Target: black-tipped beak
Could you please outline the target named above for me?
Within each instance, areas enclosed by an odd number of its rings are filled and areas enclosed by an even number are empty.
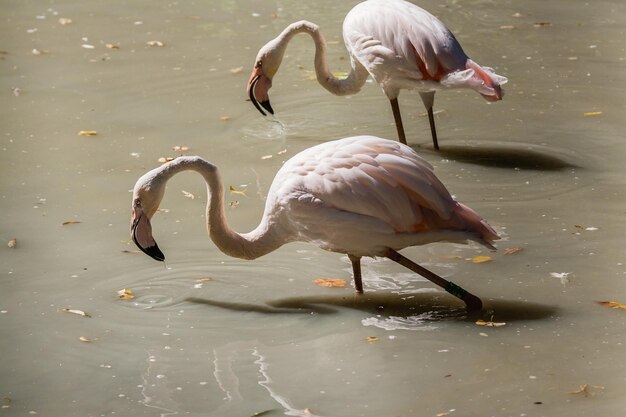
[[[142,246],[139,242],[137,235],[137,226],[138,228],[140,218],[137,218],[134,222],[132,228],[132,240],[141,251],[157,261],[164,261],[165,257],[161,250],[153,239],[154,244],[147,247]]]
[[[272,114],[273,116],[274,112],[270,104],[270,101],[268,100],[258,103],[264,108],[271,114]]]
[[[249,97],[252,103],[263,116],[266,116],[266,114],[263,110],[264,107],[267,110],[272,114],[274,113],[269,104],[269,100],[261,103],[260,104],[263,105],[263,109],[259,104],[257,100],[254,93],[255,87],[260,78],[260,75],[257,75],[251,82],[248,91]]]

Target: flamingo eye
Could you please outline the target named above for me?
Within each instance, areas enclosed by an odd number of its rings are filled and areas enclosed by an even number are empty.
[[[261,62],[260,60],[256,62],[255,67],[256,68],[261,68],[262,66],[262,60]]]

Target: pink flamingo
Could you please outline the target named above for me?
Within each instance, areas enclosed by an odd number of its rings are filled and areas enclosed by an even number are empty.
[[[131,237],[141,250],[156,260],[163,261],[164,256],[153,238],[151,220],[163,197],[167,181],[177,173],[187,170],[199,172],[206,181],[209,195],[206,210],[207,229],[210,237],[220,250],[230,256],[246,259],[256,259],[292,241],[310,242],[325,250],[347,254],[352,264],[356,292],[363,292],[360,259],[364,256],[389,258],[422,275],[464,301],[469,309],[480,309],[482,304],[479,298],[411,261],[397,251],[407,247],[441,241],[464,243],[471,239],[493,250],[493,241],[499,238],[492,227],[470,208],[455,201],[433,172],[431,165],[407,146],[397,142],[370,136],[360,136],[326,142],[302,151],[287,161],[277,173],[269,190],[261,223],[251,232],[240,234],[230,228],[225,218],[223,186],[217,166],[197,156],[180,157],[148,172],[139,179],[134,188],[132,204]]]
[[[501,100],[503,96],[501,85],[507,82],[506,78],[497,74],[490,68],[481,66],[469,59],[452,33],[434,16],[422,8],[403,0],[368,0],[356,5],[346,16],[343,25],[343,38],[351,59],[351,71],[345,79],[338,79],[329,71],[326,59],[326,44],[317,24],[306,21],[300,21],[290,25],[277,37],[259,49],[247,88],[248,95],[255,106],[264,116],[266,112],[274,113],[269,101],[268,90],[281,63],[288,43],[297,33],[307,33],[312,37],[316,49],[314,63],[318,82],[331,93],[337,95],[350,95],[358,92],[370,75],[380,86],[390,101],[400,141],[407,144],[397,98],[401,89],[417,89],[427,110],[434,148],[439,149],[433,111],[434,95],[439,89],[465,87],[474,89],[489,101]]]

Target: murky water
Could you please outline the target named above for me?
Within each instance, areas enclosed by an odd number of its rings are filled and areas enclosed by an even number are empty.
[[[351,289],[322,288],[312,283],[317,277],[351,278],[349,259],[303,244],[292,244],[251,263],[226,257],[206,238],[203,215],[206,198],[202,178],[189,174],[173,178],[154,225],[156,238],[169,259],[165,267],[138,253],[128,239],[131,189],[137,178],[164,158],[184,153],[202,155],[220,166],[225,183],[246,194],[228,194],[228,219],[235,229],[247,232],[258,223],[271,179],[284,160],[303,149],[329,139],[361,133],[396,138],[389,103],[372,82],[353,98],[333,97],[311,80],[313,44],[305,35],[294,39],[272,88],[272,103],[284,128],[261,117],[246,99],[245,86],[257,49],[289,23],[304,18],[320,23],[328,41],[331,70],[347,70],[348,62],[341,38],[341,20],[355,2],[153,1],[51,1],[7,0],[0,4],[1,131],[0,162],[1,249],[0,254],[0,414],[10,416],[283,416],[616,416],[626,410],[626,312],[597,305],[596,300],[626,302],[625,204],[626,4],[620,1],[433,2],[420,3],[448,23],[470,56],[510,78],[504,101],[490,105],[470,90],[438,93],[435,104],[442,152],[434,153],[422,104],[414,92],[400,96],[409,143],[434,165],[440,178],[459,199],[479,211],[504,237],[494,255],[474,246],[440,244],[404,250],[406,255],[481,296],[487,305],[484,313],[468,316],[456,300],[387,260],[364,262],[365,295],[357,298]],[[137,298],[120,301],[117,290],[130,288]],[[476,326],[477,319],[507,323],[497,328]],[[472,264],[474,255],[492,255],[492,263]],[[84,130],[98,131],[96,136],[78,136]],[[83,310],[89,318],[62,309]],[[524,249],[506,256],[504,248]]]

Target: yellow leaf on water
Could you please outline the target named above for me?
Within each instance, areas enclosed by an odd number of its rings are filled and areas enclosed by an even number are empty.
[[[314,282],[316,285],[326,287],[343,288],[347,286],[347,284],[346,280],[342,279],[324,278],[317,278]]]
[[[126,300],[134,299],[135,297],[132,291],[132,290],[125,288],[124,289],[118,290],[117,293],[119,299]]]
[[[592,111],[588,112],[584,112],[583,115],[586,116],[597,116],[602,114],[604,112],[600,111]]]
[[[184,196],[191,199],[195,199],[195,198],[194,194],[191,193],[187,191],[183,190],[181,190]]]
[[[230,193],[240,195],[246,196],[245,192],[243,191],[236,190],[234,186],[233,188],[232,184],[229,188]]]
[[[476,325],[489,327],[501,327],[506,325],[506,323],[504,322],[495,322],[491,321],[477,320],[476,323]]]
[[[227,115],[224,115],[219,118],[221,122],[222,121],[228,121],[232,118],[231,117]]]
[[[489,256],[483,255],[477,255],[479,256],[475,256],[472,258],[472,262],[477,264],[482,263],[491,262],[492,260],[493,259]]]
[[[378,337],[374,336],[368,336],[366,340],[369,342],[379,341],[380,339]]]
[[[607,307],[617,309],[622,309],[626,310],[626,305],[623,304],[615,301],[595,301],[599,304],[605,307]]]
[[[89,314],[81,310],[66,308],[62,308],[60,311],[67,313],[78,315],[86,317],[91,317]]]
[[[146,45],[152,47],[163,47],[164,45],[164,43],[160,41],[156,40],[154,40],[146,42]]]
[[[67,25],[72,23],[72,19],[68,18],[66,18],[62,17],[58,19],[59,24],[63,25]]]
[[[83,136],[93,136],[97,135],[97,131],[93,130],[82,130],[78,132],[78,135]]]
[[[79,339],[82,342],[88,343],[92,342],[92,339],[89,338],[84,336],[80,336]]]
[[[160,163],[166,163],[171,161],[175,159],[176,158],[170,157],[160,157],[157,161]]]
[[[8,247],[11,248],[15,248],[17,244],[17,242],[16,238],[12,238],[14,239],[9,240],[7,244]]]
[[[504,251],[504,255],[512,255],[520,252],[523,251],[523,248],[519,247],[511,247],[509,248],[505,248]]]
[[[347,78],[349,74],[347,73],[349,72],[341,71],[333,71],[332,74],[334,76],[337,78],[342,79]]]

